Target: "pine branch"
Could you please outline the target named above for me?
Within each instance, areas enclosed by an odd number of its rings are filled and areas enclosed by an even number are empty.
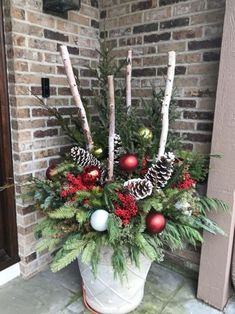
[[[122,282],[123,278],[123,276],[126,276],[126,259],[122,249],[120,246],[113,246],[113,252],[111,260],[112,260],[112,264],[114,272],[114,278],[120,277],[119,278]]]
[[[195,218],[193,222],[193,226],[198,229],[202,229],[212,234],[217,235],[215,234],[219,234],[223,236],[225,236],[226,235],[224,231],[218,226],[217,225],[216,223],[212,221],[209,218],[202,216]]]
[[[120,237],[120,234],[122,223],[120,218],[113,214],[110,214],[109,216],[108,223],[107,227],[109,240],[111,244],[117,243],[115,242],[118,241]]]
[[[159,237],[163,244],[168,247],[172,250],[179,249],[179,248],[182,249],[183,247],[183,242],[178,230],[175,225],[168,221],[165,228]]]
[[[218,199],[214,198],[210,198],[206,196],[200,196],[199,202],[203,209],[209,211],[213,210],[222,209],[223,211],[227,211],[229,210],[229,206],[224,202]]]
[[[82,210],[83,209],[78,209],[76,215],[76,221],[81,225],[83,225],[89,218],[90,212]]]
[[[65,251],[69,251],[78,249],[81,246],[83,246],[87,243],[81,239],[81,235],[79,234],[74,234],[69,236],[68,236],[63,245],[63,250]]]
[[[44,102],[45,101],[38,96],[39,95],[34,94],[33,95],[38,101],[41,107],[46,110],[50,116],[55,118],[62,129],[65,133],[72,141],[77,143],[82,146],[85,144],[82,134],[79,130],[81,129],[81,124],[77,122],[77,127],[75,132],[73,128],[73,127],[69,125],[69,121],[66,120],[60,113],[58,109],[54,107],[49,106],[48,104]],[[77,121],[77,117],[75,118],[74,116],[70,115],[71,120],[76,121]]]
[[[141,250],[150,260],[154,261],[157,257],[156,251],[155,250],[146,240],[144,236],[144,234],[137,234],[136,237],[136,244]]]
[[[150,197],[145,200],[142,200],[142,201],[138,203],[140,208],[146,213],[147,213],[152,209],[156,210],[156,211],[160,212],[164,209],[163,208],[162,200],[160,199],[155,195],[152,197]]]
[[[96,242],[94,240],[90,240],[85,247],[82,253],[81,259],[83,263],[89,264],[91,262],[92,258],[93,255],[96,248]]]
[[[181,159],[184,166],[184,168],[186,168],[190,174],[191,178],[197,181],[198,182],[204,182],[208,174],[209,168],[209,164],[210,156],[208,155],[204,155],[197,152],[186,151],[182,150],[184,151],[178,151],[177,153],[177,157]]]
[[[58,259],[56,259],[52,262],[51,267],[52,272],[56,272],[66,267],[67,266],[76,259],[81,252],[82,252],[83,248],[82,246],[81,246],[76,249],[69,251],[64,251],[62,248],[63,256]]]
[[[56,164],[56,169],[57,175],[61,175],[64,176],[64,174],[70,171],[74,171],[80,173],[82,172],[82,168],[75,164],[71,162],[66,160],[66,161],[63,162],[57,165]]]
[[[100,253],[102,245],[102,235],[97,235],[96,240],[96,246],[94,250],[92,255],[91,262],[92,271],[94,275],[95,277],[97,273],[97,271],[98,266],[100,259]]]
[[[71,204],[67,203],[65,205],[61,207],[56,210],[49,213],[48,214],[50,218],[55,219],[65,219],[72,218],[74,217],[77,210]]]
[[[106,184],[104,187],[103,194],[104,200],[106,207],[114,211],[114,207],[113,202],[116,201],[117,201],[117,195],[116,191],[120,189],[120,184],[116,183],[109,183],[111,184]]]
[[[140,251],[139,247],[134,245],[135,244],[132,244],[128,246],[129,256],[131,260],[132,263],[136,265],[136,267],[140,268]]]
[[[198,231],[190,226],[177,223],[178,224],[175,224],[177,228],[179,233],[180,233],[183,240],[195,246],[199,243],[203,243],[203,239],[202,236],[199,231]]]
[[[36,248],[36,249],[38,252],[42,252],[46,250],[52,251],[58,246],[61,241],[61,239],[51,238],[45,238],[41,240],[37,243]]]
[[[163,261],[164,255],[162,247],[163,246],[161,241],[157,240],[158,239],[157,236],[153,237],[154,236],[145,233],[144,236],[146,241],[151,245],[154,250],[156,255],[155,260],[157,260],[159,262]]]

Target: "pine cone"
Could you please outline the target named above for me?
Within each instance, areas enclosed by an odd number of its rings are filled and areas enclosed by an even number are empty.
[[[120,156],[124,154],[125,152],[125,150],[124,150],[121,138],[118,134],[115,134],[114,141],[114,161],[116,164],[119,160]]]
[[[132,179],[130,180],[129,180],[124,183],[124,187],[126,187],[130,193],[131,194],[137,199],[135,200],[139,200],[151,195],[152,193],[153,187],[151,182],[145,179]]]
[[[157,189],[161,189],[166,185],[172,174],[173,170],[173,165],[175,157],[174,154],[169,152],[164,155],[158,160],[153,164],[151,168],[149,168],[144,178],[150,181],[155,188]]]
[[[108,178],[108,173],[107,169],[102,168],[101,170],[101,174],[100,181],[101,185],[104,185]]]
[[[82,167],[91,166],[97,166],[101,171],[100,183],[103,184],[105,183],[107,176],[107,170],[105,170],[103,166],[99,160],[91,154],[83,149],[77,146],[75,146],[71,148],[71,150],[70,154],[72,158],[78,165]]]
[[[72,158],[78,165],[82,167],[91,166],[96,166],[100,168],[101,168],[101,164],[100,161],[91,154],[83,149],[77,146],[75,146],[71,148],[71,152],[70,154]]]

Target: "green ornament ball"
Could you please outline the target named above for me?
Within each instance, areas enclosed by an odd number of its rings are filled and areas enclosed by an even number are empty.
[[[92,154],[97,158],[99,158],[103,156],[103,148],[101,147],[95,146],[92,151]]]
[[[140,136],[143,140],[150,141],[151,141],[153,137],[153,133],[152,132],[149,128],[145,127],[141,127],[143,128],[140,128],[138,132]]]

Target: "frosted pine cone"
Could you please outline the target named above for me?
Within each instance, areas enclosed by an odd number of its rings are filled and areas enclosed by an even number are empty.
[[[153,187],[151,182],[145,179],[132,179],[130,180],[129,180],[124,183],[124,187],[126,187],[130,193],[131,194],[138,200],[143,199],[152,194]]]
[[[126,152],[125,151],[123,147],[121,137],[117,134],[115,134],[114,141],[114,158],[115,162],[119,162],[118,161],[121,155],[122,155]]]
[[[101,168],[101,164],[100,161],[91,154],[82,148],[78,147],[79,146],[75,146],[71,148],[71,150],[70,154],[72,158],[78,165],[82,167],[91,166],[96,166],[100,168]]]
[[[145,179],[149,180],[156,189],[160,189],[164,187],[167,183],[171,176],[173,171],[173,165],[175,158],[174,154],[169,152],[164,155],[152,165],[152,167],[148,169],[148,171],[145,176]]]

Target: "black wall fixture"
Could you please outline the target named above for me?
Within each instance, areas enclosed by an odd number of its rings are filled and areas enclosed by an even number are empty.
[[[46,13],[53,15],[59,16],[65,18],[69,17],[68,16],[68,11],[73,10],[79,10],[80,8],[81,0],[43,0],[43,12]]]
[[[50,96],[50,83],[49,78],[41,78],[41,83],[42,93],[42,97],[45,98],[49,98]]]

